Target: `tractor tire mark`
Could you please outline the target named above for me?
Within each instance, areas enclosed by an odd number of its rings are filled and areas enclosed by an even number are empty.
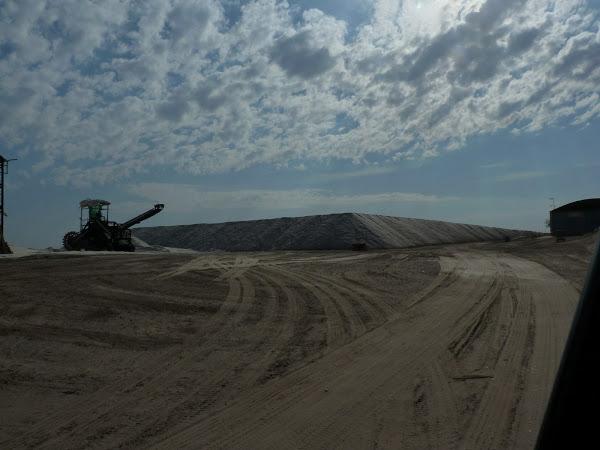
[[[65,431],[72,435],[74,429],[94,422],[99,417],[108,417],[109,413],[132,401],[132,394],[142,395],[151,387],[157,386],[182,364],[185,359],[185,349],[191,345],[203,340],[210,332],[192,336],[180,346],[172,348],[159,354],[147,357],[148,363],[141,366],[130,375],[116,380],[93,394],[82,399],[66,409],[37,423],[27,434],[20,438],[25,441],[34,436],[36,445],[45,444],[47,439],[53,439],[61,435],[61,431]],[[217,332],[227,320],[231,317],[244,312],[240,307],[243,303],[242,281],[234,279],[229,279],[229,292],[220,310],[210,320],[208,329]],[[56,431],[54,436],[42,435],[38,432],[43,429]],[[75,417],[74,410],[85,411],[84,417],[89,417],[82,422],[82,417]],[[120,392],[119,396],[106,396],[110,392]]]

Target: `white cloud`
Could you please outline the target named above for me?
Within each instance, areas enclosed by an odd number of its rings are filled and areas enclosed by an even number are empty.
[[[337,194],[326,190],[316,189],[278,190],[249,189],[230,191],[207,191],[198,186],[183,184],[151,183],[142,183],[129,186],[129,192],[143,199],[153,202],[163,202],[169,205],[169,210],[178,213],[201,209],[240,209],[277,210],[317,208],[336,209],[340,211],[358,209],[376,204],[434,203],[457,200],[453,197],[442,197],[417,193],[389,192],[358,195],[349,195]]]
[[[285,1],[253,0],[242,5],[239,19],[230,24],[224,4],[216,0],[86,1],[21,0],[0,2],[0,145],[14,154],[29,152],[60,183],[110,182],[159,165],[170,165],[180,171],[200,174],[242,169],[257,164],[298,165],[305,161],[344,159],[360,163],[375,154],[383,161],[435,155],[461,147],[470,136],[507,129],[516,134],[537,131],[560,122],[580,126],[600,116],[600,35],[597,11],[584,0],[456,0],[376,0],[372,14],[350,38],[345,22],[312,8],[299,15]]]
[[[501,182],[506,182],[528,180],[538,178],[546,177],[551,175],[553,173],[546,171],[521,171],[519,172],[514,172],[508,173],[494,177],[494,180]]]
[[[501,161],[501,162],[485,164],[484,165],[480,165],[480,168],[485,170],[496,169],[504,168],[510,166],[510,163],[506,161]]]
[[[389,174],[394,172],[398,169],[393,166],[386,166],[384,167],[378,166],[369,167],[355,170],[348,171],[344,171],[329,173],[323,173],[314,177],[324,181],[329,181],[350,179],[373,176],[384,175]]]

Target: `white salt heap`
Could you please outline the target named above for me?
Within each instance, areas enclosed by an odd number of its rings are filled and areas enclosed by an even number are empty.
[[[229,251],[304,250],[350,249],[353,243],[359,241],[365,242],[368,248],[400,248],[424,245],[510,239],[521,236],[533,236],[539,234],[534,232],[436,221],[354,213],[335,214],[222,223],[134,228],[134,235],[151,245],[194,249],[200,251],[222,250]]]

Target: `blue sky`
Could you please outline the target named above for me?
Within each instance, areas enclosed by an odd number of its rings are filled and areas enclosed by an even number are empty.
[[[542,230],[552,196],[558,204],[582,198],[600,196],[598,144],[600,137],[600,37],[597,1],[483,0],[330,1],[216,0],[61,2],[0,0],[0,155],[16,157],[7,179],[7,236],[10,243],[33,247],[58,246],[63,233],[78,226],[78,201],[89,196],[110,199],[116,220],[124,220],[159,201],[166,203],[166,210],[147,223],[160,225],[355,211]]]

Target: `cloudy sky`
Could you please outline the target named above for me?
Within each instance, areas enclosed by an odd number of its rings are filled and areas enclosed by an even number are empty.
[[[600,196],[600,37],[598,0],[282,0],[0,0],[0,154],[14,158],[7,182],[7,238],[15,244],[35,246],[58,245],[63,233],[78,226],[78,200],[89,196],[111,199],[116,219],[124,220],[161,200],[167,206],[151,224],[178,224],[350,211],[377,213],[543,230],[551,196],[558,204],[580,198]]]

